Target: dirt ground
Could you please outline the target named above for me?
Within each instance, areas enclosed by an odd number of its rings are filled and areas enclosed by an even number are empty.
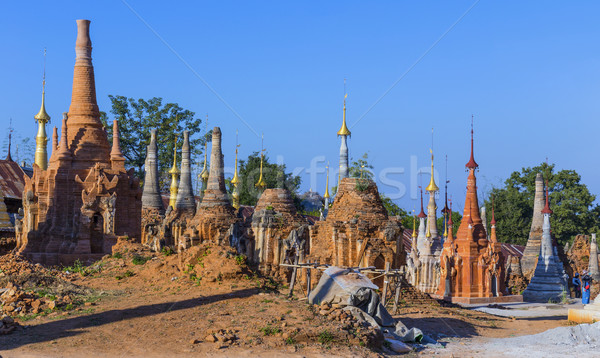
[[[182,256],[166,253],[153,254],[133,244],[119,243],[112,255],[89,267],[76,266],[48,273],[79,287],[90,288],[73,301],[79,304],[15,317],[22,326],[8,335],[0,335],[0,356],[5,357],[151,357],[155,356],[290,357],[376,357],[393,355],[386,347],[372,348],[375,334],[370,330],[320,315],[317,308],[309,306],[303,299],[288,299],[286,288],[269,279],[256,276],[246,267],[241,258],[224,249],[213,247],[198,248]],[[405,299],[396,316],[408,327],[417,327],[436,340],[465,348],[484,339],[515,336],[538,333],[567,323],[565,319],[515,319],[498,317],[457,307],[443,307],[433,301],[429,304],[422,300],[413,302]],[[425,349],[410,353],[406,356],[451,356],[451,351]],[[15,280],[15,274],[0,264],[0,288],[3,280]],[[30,292],[41,289],[38,283]],[[22,279],[19,284],[28,287]]]

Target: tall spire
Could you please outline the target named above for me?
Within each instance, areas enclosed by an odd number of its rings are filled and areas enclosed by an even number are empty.
[[[113,168],[118,169],[124,170],[125,157],[124,157],[120,147],[120,136],[119,131],[118,120],[115,119],[113,122],[113,143],[110,155]]]
[[[42,169],[45,170],[47,169],[48,161],[47,146],[48,138],[47,138],[45,125],[50,121],[50,117],[47,113],[45,107],[45,76],[46,54],[46,49],[44,49],[44,65],[42,87],[42,101],[40,110],[34,117],[38,123],[38,132],[36,136],[35,164]]]
[[[156,129],[152,129],[151,134],[150,142],[147,148],[146,160],[144,165],[145,177],[143,186],[142,201],[142,208],[153,209],[157,209],[162,215],[164,212],[164,206],[160,192],[158,169],[158,163],[157,156],[158,148],[156,140]]]
[[[414,215],[414,209],[413,211],[413,229],[412,238],[417,238],[418,234],[417,235],[416,224],[416,215]]]
[[[549,205],[549,201],[548,186],[548,180],[546,180],[545,201],[545,206],[542,211],[543,214],[551,214],[554,212],[550,209]]]
[[[345,89],[345,85],[346,81],[344,79],[344,92],[345,92],[343,104],[343,121],[341,129],[336,134],[341,137],[340,155],[339,168],[339,180],[341,183],[341,179],[348,178],[349,176],[349,157],[348,153],[347,138],[352,135],[346,124],[346,102],[347,94]]]
[[[447,172],[448,174],[447,165],[447,154],[445,157],[446,172],[445,187],[445,203],[444,207],[441,211],[445,216],[449,214],[451,214],[450,210],[448,206],[448,198],[447,189],[449,181],[448,179]]]
[[[495,243],[497,242],[496,229],[495,210],[494,199],[492,195],[492,218],[490,223],[491,225],[491,229],[490,240]]]
[[[189,139],[189,131],[185,129],[182,147],[181,174],[177,195],[176,208],[179,210],[188,210],[195,211],[196,207],[195,199],[193,189],[191,167],[191,151]]]
[[[209,176],[209,172],[207,168],[208,163],[207,162],[207,156],[208,140],[205,140],[204,149],[204,157],[203,168],[200,174],[199,174],[202,184],[200,192],[200,196],[202,196],[207,186]],[[205,128],[205,132],[207,132],[208,114],[206,115]]]
[[[476,162],[474,158],[474,146],[473,141],[474,143],[473,136],[474,133],[473,128],[473,116],[472,114],[471,129],[471,146],[470,159],[468,163],[466,164],[466,168],[470,169],[474,169],[478,168],[478,164]]]
[[[417,217],[422,218],[426,218],[427,216],[424,211],[423,208],[423,193],[422,188],[420,188],[420,192],[421,208],[420,212],[417,216]]]
[[[346,121],[346,100],[347,96],[346,89],[346,79],[344,79],[344,91],[343,112],[343,121],[342,126],[338,132],[337,133],[338,136],[351,136],[351,133],[347,126]]]
[[[66,161],[72,159],[72,154],[68,147],[68,126],[67,124],[68,116],[67,112],[63,112],[62,126],[61,131],[61,137],[59,146],[57,150],[57,159],[61,161]]]
[[[12,125],[12,124],[10,126],[8,140],[8,150],[7,155],[5,160],[9,161],[13,161],[11,154],[12,135],[12,130],[13,132]],[[12,118],[11,121],[12,122]]]
[[[235,170],[234,175],[230,183],[234,186],[232,194],[232,204],[235,209],[238,209],[240,206],[240,201],[239,203],[240,195],[238,185],[239,184],[238,169],[238,149],[240,146],[238,143],[238,132],[236,129],[236,138],[235,161]]]
[[[260,173],[258,181],[255,185],[259,190],[262,194],[267,185],[263,177],[263,171],[264,151],[265,153],[264,144],[264,135],[263,133],[261,140],[261,154],[260,169]]]
[[[170,168],[169,173],[172,177],[170,188],[170,197],[169,204],[174,210],[176,207],[178,188],[178,177],[180,172],[177,166],[177,138],[175,138],[174,149],[174,154],[173,165],[171,169]]]
[[[69,148],[72,152],[74,161],[79,164],[73,166],[77,169],[86,169],[98,163],[110,163],[110,145],[101,120],[96,98],[94,70],[92,63],[92,44],[89,33],[90,20],[76,20],[78,29],[75,49],[76,55],[74,71],[71,103],[69,109],[69,123],[68,130]]]

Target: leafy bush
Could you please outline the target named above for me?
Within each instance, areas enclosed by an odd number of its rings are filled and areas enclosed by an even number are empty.
[[[334,337],[329,331],[325,330],[319,334],[318,341],[322,344],[326,344],[332,342]]]
[[[144,265],[147,261],[151,259],[150,257],[147,257],[139,255],[137,255],[137,254],[133,256],[132,263],[135,265]]]

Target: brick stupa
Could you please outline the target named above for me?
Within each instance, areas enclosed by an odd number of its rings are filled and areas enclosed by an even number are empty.
[[[251,262],[257,263],[263,273],[275,274],[281,270],[279,264],[284,262],[286,257],[286,246],[284,241],[289,235],[291,231],[298,228],[303,225],[307,224],[306,220],[298,213],[295,206],[290,192],[285,189],[278,188],[274,189],[267,189],[262,193],[253,213],[251,226],[254,235],[253,250],[250,257]]]
[[[538,258],[540,251],[541,243],[542,239],[543,223],[542,209],[544,208],[544,187],[542,173],[537,173],[535,181],[535,190],[533,214],[531,227],[527,243],[521,261],[521,267],[524,274],[527,279],[531,279],[536,268]]]
[[[480,303],[518,301],[522,300],[522,296],[507,296],[505,285],[505,268],[504,257],[501,251],[501,244],[497,241],[495,229],[495,218],[493,214],[491,224],[492,230],[489,239],[481,217],[478,203],[475,170],[479,167],[474,158],[473,145],[473,130],[471,130],[471,152],[470,159],[466,166],[468,171],[467,190],[463,216],[456,237],[453,237],[452,224],[450,220],[448,237],[444,243],[441,259],[441,273],[440,284],[434,297],[458,303]]]
[[[74,73],[71,106],[63,118],[60,143],[52,148],[53,152],[46,171],[34,164],[33,178],[26,178],[23,199],[24,214],[17,237],[17,251],[35,261],[50,264],[69,264],[78,259],[84,261],[96,260],[109,253],[118,236],[125,235],[136,238],[140,236],[141,194],[139,179],[133,176],[133,170],[126,171],[124,165],[125,160],[119,146],[118,122],[114,120],[113,143],[111,147],[101,121],[96,99],[94,73],[91,57],[92,48],[89,33],[89,20],[77,20],[76,59]]]
[[[325,221],[319,221],[311,228],[310,237],[310,255],[306,259],[332,265],[351,267],[362,266],[360,267],[373,266],[383,270],[388,262],[391,268],[399,268],[405,264],[405,255],[402,241],[403,229],[397,218],[390,218],[381,200],[376,184],[372,180],[353,178],[343,178],[340,182],[337,194]]]
[[[226,243],[229,238],[227,233],[230,228],[237,220],[234,209],[230,201],[225,187],[224,170],[224,164],[221,146],[221,131],[219,127],[214,127],[212,135],[212,141],[211,162],[207,187],[205,191],[201,202],[193,218],[187,222],[187,227],[183,236],[176,240],[179,244],[179,248],[184,248],[197,242],[210,241],[221,244]]]

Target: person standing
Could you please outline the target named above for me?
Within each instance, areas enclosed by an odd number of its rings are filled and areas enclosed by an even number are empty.
[[[581,296],[581,281],[579,277],[579,273],[576,272],[572,280],[572,282],[575,292],[575,298],[580,298]]]
[[[587,272],[588,271],[584,271],[581,279],[582,283],[581,287],[582,297],[582,304],[589,304],[590,300],[590,291],[592,278],[591,277]]]

